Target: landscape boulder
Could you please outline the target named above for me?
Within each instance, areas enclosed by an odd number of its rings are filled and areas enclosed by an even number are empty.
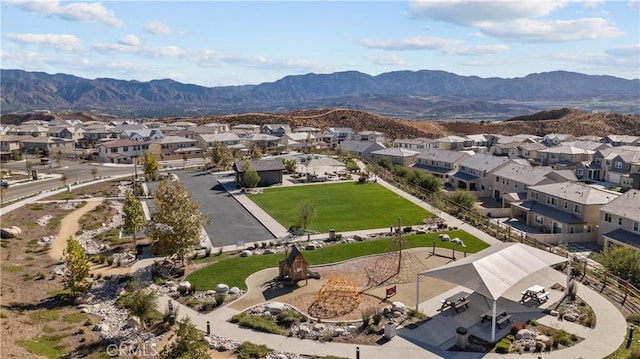
[[[222,284],[218,284],[215,289],[215,292],[219,294],[227,294],[225,293],[229,292],[229,286],[226,284],[220,283]]]
[[[443,241],[449,241],[450,239],[449,235],[447,234],[440,234],[439,237],[440,240]]]
[[[0,228],[0,236],[2,239],[6,239],[15,238],[21,234],[21,229],[17,226],[14,226],[10,227]]]
[[[266,305],[266,308],[270,314],[275,315],[279,314],[280,313],[286,309],[284,304],[279,302],[271,302]]]
[[[231,295],[236,295],[240,294],[241,291],[240,290],[238,287],[231,287],[228,292]]]
[[[462,240],[457,237],[453,239],[452,238],[451,242],[461,246],[463,247],[467,247],[466,246]]]
[[[530,339],[532,336],[532,332],[528,329],[522,329],[517,332],[516,337],[518,339]]]
[[[394,311],[404,312],[406,307],[404,303],[398,301],[392,303],[392,307],[391,310]]]
[[[131,317],[127,320],[126,325],[129,328],[136,329],[141,326],[141,324],[140,320],[136,317]]]
[[[249,250],[244,250],[240,253],[240,257],[248,257],[252,255],[252,252]]]
[[[178,283],[178,287],[177,290],[182,293],[189,292],[191,289],[191,283],[188,281],[183,281]]]

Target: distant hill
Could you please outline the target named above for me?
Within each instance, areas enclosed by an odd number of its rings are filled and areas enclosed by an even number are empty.
[[[18,70],[2,70],[0,86],[2,93],[0,103],[3,113],[43,110],[66,111],[87,111],[122,116],[147,117],[190,116],[254,112],[287,112],[300,109],[343,108],[356,109],[388,116],[417,119],[506,119],[510,117],[558,107],[570,107],[592,112],[640,113],[640,80],[629,80],[607,76],[597,76],[561,71],[548,72],[510,79],[463,76],[441,71],[396,71],[373,76],[355,71],[287,76],[275,82],[256,85],[213,87],[185,84],[168,79],[145,82],[101,78],[92,80],[65,74],[51,74]]]

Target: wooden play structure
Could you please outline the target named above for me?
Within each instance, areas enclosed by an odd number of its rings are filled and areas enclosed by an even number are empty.
[[[308,281],[308,264],[306,260],[302,254],[296,246],[292,246],[291,249],[286,255],[285,259],[279,262],[279,279],[289,279],[294,282],[304,279],[306,281]]]

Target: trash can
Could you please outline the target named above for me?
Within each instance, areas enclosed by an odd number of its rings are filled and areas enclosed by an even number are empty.
[[[329,241],[334,241],[336,240],[335,233],[335,229],[331,228],[330,230],[329,228]]]
[[[467,328],[462,327],[458,327],[456,330],[456,346],[461,349],[462,349],[466,348],[468,340],[468,332]]]
[[[396,334],[396,327],[394,323],[386,323],[384,329],[384,336],[386,339],[390,339],[394,337]]]

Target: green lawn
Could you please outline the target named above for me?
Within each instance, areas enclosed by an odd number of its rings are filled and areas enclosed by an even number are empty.
[[[296,224],[298,215],[297,210],[298,203],[302,200],[307,200],[316,206],[316,217],[307,228],[327,234],[331,228],[339,232],[388,227],[398,223],[397,217],[401,217],[403,225],[417,225],[422,224],[424,218],[433,217],[431,213],[378,184],[371,183],[363,184],[349,182],[345,183],[272,188],[265,189],[263,193],[248,195],[254,202],[286,228]]]
[[[246,288],[245,279],[251,274],[263,269],[278,266],[278,262],[284,258],[284,253],[266,255],[258,255],[247,257],[236,256],[223,259],[206,267],[196,271],[187,276],[186,280],[196,286],[197,290],[206,290],[215,288],[217,284],[224,283],[232,287]],[[310,265],[328,264],[368,255],[384,253],[389,246],[390,238],[371,241],[330,245],[314,251],[305,251],[304,256]],[[405,236],[408,247],[431,247],[435,241],[437,247],[450,248],[454,245],[450,242],[443,242],[438,239],[438,233]],[[466,232],[458,230],[448,232],[451,238],[458,237],[464,241],[467,253],[474,253],[486,248],[488,244]],[[457,246],[456,251],[463,249]]]

